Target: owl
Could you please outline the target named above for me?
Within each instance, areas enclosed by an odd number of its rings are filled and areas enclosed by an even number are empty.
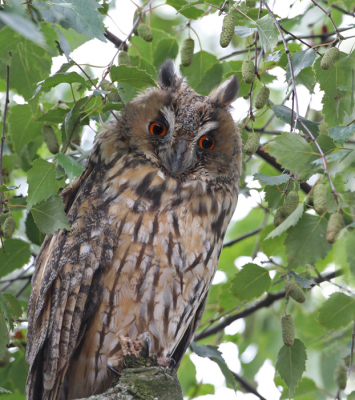
[[[97,136],[85,170],[62,194],[71,230],[60,230],[45,239],[37,258],[28,312],[27,357],[29,368],[27,391],[29,400],[65,400],[83,398],[106,391],[118,372],[124,367],[124,342],[143,343],[150,354],[156,354],[158,364],[177,368],[201,320],[210,286],[216,271],[226,230],[237,203],[239,178],[241,173],[241,139],[230,113],[229,105],[237,96],[238,82],[235,76],[217,88],[207,97],[198,94],[186,85],[170,60],[159,70],[159,88],[151,88],[127,104],[115,122],[109,125]]]

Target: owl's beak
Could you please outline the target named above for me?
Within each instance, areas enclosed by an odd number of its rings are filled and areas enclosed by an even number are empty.
[[[185,164],[185,160],[184,155],[187,149],[187,144],[185,140],[180,140],[171,150],[171,151],[167,159],[166,168],[170,171],[173,176],[175,176],[183,170],[185,169],[186,165],[183,164]]]

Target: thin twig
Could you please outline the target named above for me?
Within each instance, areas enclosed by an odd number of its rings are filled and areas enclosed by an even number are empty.
[[[140,16],[139,16],[134,23],[132,28],[130,32],[127,36],[125,40],[117,47],[117,51],[115,54],[115,55],[109,64],[103,76],[102,80],[104,80],[109,73],[110,71],[110,69],[113,64],[116,57],[121,49],[127,42],[133,34],[140,20]],[[143,7],[142,13],[146,12],[149,8],[153,0],[149,0],[149,1],[144,8]]]
[[[312,46],[305,42],[300,38],[296,36],[290,32],[288,31],[280,25],[282,30],[287,34],[288,34],[297,40],[298,40],[305,45],[311,49],[312,49]],[[321,53],[314,49],[313,49],[315,52],[321,56]]]
[[[72,59],[71,59],[74,63],[84,74],[89,80],[96,89],[98,89],[98,88],[95,84],[92,79],[79,64]]]
[[[295,40],[295,37],[298,39],[296,40],[305,39],[318,39],[318,38],[322,40],[336,34],[336,32],[329,32],[327,33],[323,33],[314,35],[294,36],[285,39],[286,41],[287,42]],[[247,53],[251,50],[247,49],[244,49],[246,50],[238,50],[227,55],[220,57],[219,60],[223,60],[233,56],[242,54]],[[338,29],[338,32],[343,32],[354,28],[350,27],[346,28]],[[283,43],[284,42],[280,41],[278,43],[277,41],[277,46]],[[258,48],[259,51],[262,48]]]
[[[28,279],[17,291],[14,296],[17,298],[31,283],[31,278],[28,278]]]
[[[11,284],[19,279],[21,279],[25,273],[29,270],[29,268],[33,267],[33,263],[26,268],[23,269],[16,274],[13,278],[6,280],[8,281],[3,281],[0,283],[5,283],[0,289],[1,293],[2,292],[8,288]],[[32,275],[31,275],[27,277],[32,277]]]
[[[261,400],[266,400],[262,395],[258,393],[256,389],[244,378],[238,374],[230,370],[230,371],[234,377],[246,391],[253,394]]]
[[[333,26],[337,36],[339,39],[343,39],[342,38],[338,30],[338,29],[333,20],[330,13],[323,9],[315,0],[311,0],[313,4],[322,10],[329,18]]]
[[[3,174],[2,176],[3,171],[2,166],[3,156],[3,152],[5,140],[5,136],[6,120],[7,113],[9,101],[9,89],[10,83],[9,85],[10,75],[10,68],[8,65],[6,68],[7,73],[6,84],[7,82],[6,91],[5,104],[4,111],[2,131],[0,147],[0,186],[4,185],[3,184]],[[5,201],[4,193],[2,191],[0,194],[0,236],[2,247],[3,252],[5,252],[5,248],[2,236],[1,226],[2,222],[2,218],[1,217],[3,210],[3,205]]]
[[[339,11],[340,11],[345,14],[348,15],[355,17],[355,12],[353,11],[348,11],[338,6],[339,5],[332,4],[331,7],[338,10]]]
[[[239,242],[249,237],[259,233],[263,228],[264,227],[260,227],[239,237],[223,244],[223,248],[231,246],[238,242]]]
[[[267,3],[266,0],[261,0],[264,4],[273,20],[277,28],[282,39],[282,40],[285,50],[290,68],[291,77],[292,81],[292,89],[294,94],[296,110],[296,116],[295,120],[297,121],[299,116],[299,110],[297,93],[295,79],[293,67],[289,50],[283,32],[279,23]],[[296,129],[297,123],[296,123],[294,127],[294,129]]]
[[[320,146],[311,132],[301,119],[302,118],[298,118],[297,120],[303,127],[307,132],[311,139],[315,144],[318,150],[323,162],[325,175],[327,176],[334,198],[337,203],[339,202],[338,198],[339,196],[332,181],[328,171],[328,164],[324,154]]]
[[[281,299],[285,297],[286,292],[284,290],[276,293],[269,293],[266,298],[260,301],[255,303],[249,307],[242,311],[234,315],[229,316],[213,327],[205,331],[200,333],[195,336],[194,341],[198,341],[215,334],[222,330],[233,322],[239,319],[244,318],[252,314],[262,308],[268,307],[276,301]],[[315,279],[313,280],[317,283],[320,283],[336,277],[342,274],[342,270],[341,269]],[[307,290],[311,290],[311,288]]]

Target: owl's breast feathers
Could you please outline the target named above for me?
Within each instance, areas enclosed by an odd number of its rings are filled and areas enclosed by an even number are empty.
[[[107,366],[108,360],[120,359],[121,351],[118,335],[128,336],[134,341],[140,333],[150,332],[152,340],[152,351],[161,356],[175,358],[178,364],[191,340],[202,314],[207,293],[217,267],[225,232],[237,202],[237,176],[220,178],[214,181],[198,178],[182,182],[170,177],[149,161],[132,153],[127,142],[113,126],[99,134],[85,172],[63,194],[71,231],[62,230],[46,238],[37,260],[28,314],[29,318],[27,358],[31,368],[27,384],[29,399],[70,399],[106,390],[113,377]],[[240,158],[235,165],[240,170]],[[60,386],[61,394],[57,397]]]

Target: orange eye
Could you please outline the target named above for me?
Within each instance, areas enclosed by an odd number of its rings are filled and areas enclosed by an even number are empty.
[[[208,150],[213,148],[215,144],[215,142],[211,137],[207,136],[202,136],[199,140],[199,146],[204,149],[208,149]]]
[[[167,129],[162,123],[156,122],[154,122],[150,124],[149,128],[149,132],[154,135],[159,136],[163,136],[167,133]]]

